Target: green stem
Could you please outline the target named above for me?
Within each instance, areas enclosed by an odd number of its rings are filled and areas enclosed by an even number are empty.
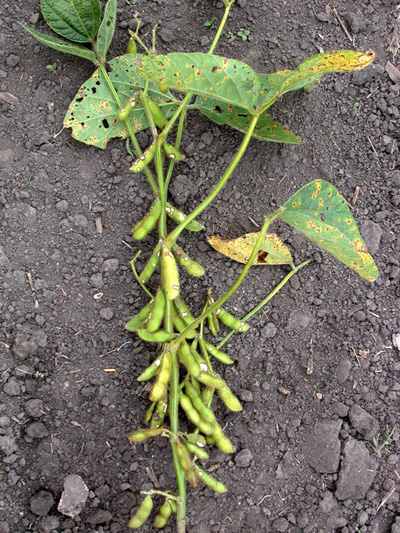
[[[289,272],[285,277],[265,298],[244,317],[240,321],[246,322],[268,303],[283,287],[290,279],[296,273],[310,262],[310,260],[307,260],[302,263]],[[219,350],[230,338],[237,331],[231,330],[217,346]]]
[[[212,54],[214,50],[217,45],[228,17],[231,5],[235,2],[233,1],[228,4],[225,4],[225,10],[223,18],[220,24],[212,44],[208,53]]]
[[[111,91],[118,106],[121,107],[122,103],[116,90],[104,66],[105,65],[100,65],[100,69]],[[139,158],[142,154],[142,151],[137,140],[136,136],[128,119],[124,121],[133,144],[135,152]],[[147,166],[144,170],[149,183],[152,190],[155,196],[158,196],[159,192],[156,184],[150,171]]]
[[[209,314],[221,307],[228,299],[239,287],[253,264],[254,260],[260,249],[269,226],[275,218],[278,218],[281,212],[281,207],[278,210],[266,218],[258,237],[258,238],[251,254],[241,273],[236,281],[221,298],[209,307],[179,334],[177,338],[171,343],[171,350],[177,350],[180,344],[186,337],[189,332],[196,328],[201,321],[205,320]]]
[[[172,352],[172,367],[169,397],[169,406],[170,428],[172,435],[176,437],[179,431],[179,364],[176,350]],[[174,445],[174,439],[172,436],[171,443],[179,498],[177,504],[177,533],[185,533],[186,513],[186,485],[185,474],[179,462]],[[166,298],[165,319],[164,326],[166,331],[173,332],[174,327],[172,317],[172,302]]]
[[[247,132],[237,153],[225,172],[216,186],[209,195],[192,213],[187,216],[185,220],[170,233],[167,240],[167,246],[170,247],[174,244],[185,227],[203,211],[215,198],[224,186],[243,156],[252,136],[252,134],[259,118],[258,114],[253,116]]]

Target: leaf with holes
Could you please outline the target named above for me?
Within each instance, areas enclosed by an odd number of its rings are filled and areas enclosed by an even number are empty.
[[[259,85],[259,77],[252,68],[240,61],[203,53],[172,53],[167,55],[149,55],[137,59],[137,70],[138,74],[148,80],[162,84],[172,89],[183,92],[191,92],[198,95],[213,97],[228,104],[232,104],[249,110],[253,110],[258,97]]]
[[[43,16],[50,27],[58,34],[71,41],[81,43],[93,43],[100,25],[101,15],[101,8],[99,0],[41,0],[41,9]]]
[[[125,121],[113,125],[114,118],[120,108],[102,72],[98,69],[81,87],[70,105],[64,120],[64,127],[72,128],[72,136],[82,142],[104,149],[109,139],[116,137],[125,138],[128,133]],[[110,68],[109,77],[115,88],[122,103],[144,87],[145,82],[136,73],[133,54],[127,54],[107,62]],[[177,104],[171,94],[162,94],[156,86],[149,85],[149,93],[152,98],[161,108],[166,117],[170,118],[176,109]],[[139,102],[129,116],[128,120],[135,133],[143,130],[149,127],[144,109]]]
[[[117,4],[116,0],[109,0],[106,5],[104,11],[104,16],[101,24],[99,29],[96,41],[96,52],[101,64],[104,64],[106,59],[106,55],[112,40],[114,34],[115,28],[116,16]]]
[[[250,233],[232,240],[222,238],[217,236],[209,236],[208,241],[212,247],[222,254],[240,263],[246,263],[250,257],[259,236],[259,233]],[[290,251],[283,243],[276,234],[266,234],[264,240],[256,258],[252,265],[267,265],[292,264],[293,260]]]
[[[346,50],[342,50],[318,54],[310,57],[303,62],[294,70],[282,70],[265,77],[265,84],[261,83],[261,87],[260,96],[256,106],[260,109],[266,108],[271,105],[286,92],[302,89],[310,90],[314,88],[320,80],[324,74],[348,71],[360,70],[371,64],[375,57],[374,51],[361,52]]]
[[[84,46],[70,42],[41,33],[23,24],[21,25],[34,37],[41,43],[46,45],[52,48],[67,54],[73,55],[89,60],[98,65],[94,52]]]
[[[199,96],[196,100],[194,107],[201,111],[203,114],[216,123],[230,126],[246,134],[253,116],[242,108],[222,102],[214,98],[203,96]],[[270,115],[266,113],[262,113],[257,122],[252,136],[260,140],[284,143],[297,144],[302,143],[301,139],[281,124],[274,121]]]
[[[339,260],[354,270],[363,278],[371,282],[377,278],[378,270],[373,259],[368,252],[362,239],[355,221],[345,200],[334,186],[323,180],[317,180],[300,189],[282,208],[281,218]]]

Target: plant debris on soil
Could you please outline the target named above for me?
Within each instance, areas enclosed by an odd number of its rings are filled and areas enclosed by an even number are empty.
[[[300,136],[305,143],[294,147],[253,140],[242,163],[213,205],[199,217],[206,228],[200,235],[181,237],[187,253],[209,269],[203,278],[186,280],[185,290],[199,313],[209,286],[216,298],[234,281],[243,267],[219,255],[207,243],[207,235],[217,234],[229,239],[257,230],[265,214],[288,199],[298,189],[315,178],[329,179],[347,199],[366,243],[381,272],[377,282],[369,284],[282,223],[272,228],[291,249],[296,262],[313,259],[252,322],[250,330],[225,349],[236,362],[223,373],[245,406],[242,413],[229,413],[218,404],[219,417],[236,449],[231,457],[215,449],[206,463],[229,489],[227,495],[217,495],[203,485],[189,491],[188,530],[192,533],[225,532],[343,532],[400,533],[400,297],[399,16],[398,2],[391,0],[289,2],[238,0],[232,9],[216,54],[243,60],[260,73],[295,67],[310,54],[337,49],[375,50],[376,60],[370,68],[352,74],[328,75],[314,91],[287,95],[271,109],[272,116]],[[132,227],[147,211],[153,198],[144,177],[129,171],[132,161],[121,142],[112,140],[104,151],[80,144],[61,128],[64,115],[79,86],[93,73],[91,64],[41,46],[17,23],[26,22],[39,31],[49,31],[40,14],[39,0],[2,3],[0,86],[0,206],[1,212],[0,271],[1,354],[0,363],[0,532],[126,532],[129,516],[141,499],[140,490],[168,487],[174,476],[170,450],[164,438],[132,446],[126,437],[142,423],[149,395],[136,377],[154,359],[155,349],[124,330],[124,323],[140,309],[147,298],[134,279],[128,263],[141,246],[139,269],[149,257],[156,237],[150,236],[139,245],[130,237]],[[153,25],[158,22],[158,52],[207,50],[216,32],[205,24],[214,15],[218,23],[223,13],[223,2],[168,0],[120,0],[116,33],[109,57],[124,54],[136,11],[140,14],[144,39],[150,40]],[[171,186],[171,201],[189,213],[205,196],[240,144],[242,133],[211,123],[196,111],[188,114],[183,149],[186,156]],[[227,308],[242,317],[286,275],[289,267],[255,267]],[[150,136],[144,131],[138,137],[142,147],[149,145]],[[242,29],[249,31],[246,42],[237,35]]]

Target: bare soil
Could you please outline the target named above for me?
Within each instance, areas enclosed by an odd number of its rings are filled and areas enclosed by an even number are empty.
[[[371,285],[281,223],[274,228],[294,253],[296,264],[307,258],[313,259],[253,321],[249,333],[235,336],[225,348],[236,364],[220,370],[244,403],[244,411],[234,415],[216,403],[218,418],[236,447],[231,457],[213,449],[206,466],[230,488],[228,494],[218,495],[201,485],[188,493],[188,530],[192,533],[225,532],[347,532],[400,533],[400,424],[400,251],[399,78],[386,68],[388,61],[399,68],[399,6],[392,0],[280,1],[240,0],[234,5],[216,54],[244,60],[260,73],[295,67],[309,55],[324,51],[349,48],[376,51],[376,63],[364,72],[327,76],[314,91],[291,94],[275,105],[271,114],[304,139],[304,145],[291,146],[253,141],[243,162],[217,200],[200,218],[206,229],[199,235],[185,234],[181,241],[186,251],[208,269],[202,279],[183,277],[184,296],[199,313],[208,287],[219,297],[236,278],[242,268],[211,250],[205,236],[215,234],[231,238],[256,229],[266,215],[303,185],[319,177],[332,182],[347,199],[381,274]],[[143,176],[130,173],[131,158],[120,141],[112,141],[105,152],[77,143],[62,126],[63,116],[80,85],[92,74],[91,64],[40,46],[17,23],[24,22],[46,32],[38,0],[2,3],[0,26],[0,138],[0,209],[1,349],[0,370],[0,532],[127,532],[126,522],[141,498],[138,491],[151,488],[174,489],[173,463],[166,438],[133,447],[126,437],[142,423],[149,397],[136,376],[154,359],[156,350],[125,331],[124,324],[147,302],[130,269],[129,260],[141,247],[140,268],[150,254],[157,237],[151,236],[138,245],[130,236],[131,227],[147,212],[153,198]],[[117,32],[109,56],[124,54],[136,10],[141,14],[144,39],[150,40],[153,24],[158,23],[158,51],[205,51],[216,31],[203,25],[215,15],[217,23],[223,14],[222,1],[119,1]],[[186,155],[171,190],[171,200],[188,213],[204,198],[241,143],[242,134],[212,124],[195,111],[187,120],[183,148]],[[286,275],[287,267],[255,268],[227,307],[242,317]],[[78,473],[90,491],[82,512],[73,519],[56,511],[66,476]],[[251,32],[245,42],[237,34],[242,29]],[[151,138],[143,132],[139,140],[144,147]],[[336,19],[335,8],[351,40]],[[56,72],[45,69],[56,62]],[[164,531],[176,531],[173,523]]]

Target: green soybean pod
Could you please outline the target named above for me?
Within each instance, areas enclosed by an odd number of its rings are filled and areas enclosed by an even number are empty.
[[[136,54],[137,52],[137,48],[135,40],[131,38],[128,43],[126,54]]]
[[[143,324],[147,319],[152,307],[154,299],[151,299],[149,303],[136,315],[126,323],[125,327],[128,331],[132,332],[136,332]]]
[[[191,401],[193,405],[203,419],[207,422],[211,423],[215,422],[215,416],[213,412],[209,407],[205,405],[201,397],[196,390],[188,381],[185,385],[185,392]]]
[[[141,442],[148,439],[149,438],[157,436],[164,432],[164,428],[147,428],[149,429],[144,429],[138,430],[134,432],[128,437],[129,441],[134,442]]]
[[[173,513],[176,514],[177,512],[177,504],[175,500],[170,499],[169,502],[171,506]]]
[[[163,292],[161,288],[159,288],[154,299],[154,303],[153,308],[149,317],[147,324],[147,331],[151,333],[157,331],[160,327],[162,323],[164,317],[165,303],[165,297]]]
[[[184,443],[179,440],[175,441],[175,448],[178,459],[181,466],[185,473],[185,476],[188,482],[196,489],[197,483],[197,477],[194,469],[194,465],[191,459],[189,451],[184,444]]]
[[[174,307],[173,309],[173,322],[176,330],[180,333],[185,330],[188,324],[180,317],[180,316],[178,312]],[[192,339],[196,337],[196,332],[193,328],[193,330],[186,334],[185,338],[190,339]]]
[[[162,399],[157,402],[154,413],[151,420],[151,426],[152,428],[156,428],[161,427],[164,421],[164,420],[168,407],[167,397],[165,393]]]
[[[152,143],[143,153],[139,158],[137,158],[133,164],[130,169],[131,170],[135,173],[137,173],[141,171],[150,163],[154,156],[156,149],[156,143]]]
[[[200,366],[198,364],[194,359],[191,353],[188,343],[184,340],[181,344],[178,350],[178,358],[180,362],[184,365],[190,375],[197,377],[201,372]]]
[[[184,159],[185,157],[176,147],[166,142],[164,142],[163,146],[165,153],[169,159],[173,160],[177,162],[178,162]]]
[[[227,454],[231,454],[234,450],[233,445],[229,438],[225,435],[221,426],[215,421],[213,424],[214,429],[213,436],[215,443],[221,451]]]
[[[198,393],[200,396],[201,394],[200,385],[197,381],[193,376],[190,377],[191,381],[191,384],[195,389]]]
[[[196,348],[192,344],[190,347],[191,352],[193,357],[198,364],[199,364],[202,371],[207,372],[208,370],[208,368],[205,360],[198,352]]]
[[[116,116],[113,122],[113,126],[127,119],[137,103],[136,97],[135,95],[130,97],[126,100],[126,101],[117,112]]]
[[[153,501],[150,496],[146,496],[144,500],[141,503],[134,516],[129,520],[128,527],[132,529],[137,529],[141,527],[150,515],[153,507]]]
[[[206,406],[210,406],[211,404],[214,393],[215,388],[205,387],[202,394],[202,398],[203,402]]]
[[[185,214],[173,206],[169,202],[166,205],[166,211],[169,217],[173,220],[179,224],[187,218]],[[194,232],[198,232],[205,228],[204,226],[195,220],[192,220],[186,227],[187,230]]]
[[[177,296],[174,301],[174,305],[180,317],[184,320],[187,325],[192,323],[194,320],[194,318],[183,299],[179,296]]]
[[[159,83],[157,86],[159,90],[162,94],[166,94],[168,91],[168,86],[162,83]]]
[[[156,515],[154,520],[153,527],[157,529],[161,529],[165,527],[167,524],[171,516],[173,511],[170,503],[167,499],[162,505],[159,510],[157,515]]]
[[[226,387],[226,382],[222,379],[218,377],[208,373],[205,371],[203,371],[195,378],[200,382],[207,386],[206,387],[219,389],[224,387],[225,385]]]
[[[200,342],[203,342],[206,349],[208,353],[214,357],[219,361],[223,363],[228,365],[233,364],[233,360],[224,352],[218,349],[210,343],[206,341],[201,339]]]
[[[137,333],[142,340],[149,342],[153,342],[162,343],[167,342],[171,340],[175,337],[174,333],[167,332],[163,330],[159,330],[155,332],[149,332],[145,329],[142,328],[137,330]]]
[[[162,247],[162,272],[163,282],[166,297],[170,300],[174,300],[179,294],[179,277],[178,270],[175,259],[172,253],[167,246],[163,242]]]
[[[140,375],[137,379],[139,382],[146,381],[147,381],[156,375],[159,369],[161,364],[162,356],[158,356],[152,363],[152,364],[147,367]]]
[[[157,402],[162,399],[166,392],[169,381],[171,376],[172,366],[172,355],[170,351],[166,351],[163,356],[159,371],[150,393],[150,401]]]
[[[149,259],[139,277],[139,279],[142,283],[146,283],[151,277],[155,271],[158,263],[161,251],[161,245],[162,244],[158,243]]]
[[[186,435],[188,441],[192,443],[197,445],[198,447],[203,448],[206,446],[206,441],[204,436],[198,433],[190,433]]]
[[[161,203],[158,198],[153,204],[150,210],[146,216],[136,224],[132,231],[132,237],[136,240],[141,240],[146,237],[151,230],[155,227],[157,223],[161,213]]]
[[[213,446],[215,444],[215,440],[213,436],[206,436],[206,442],[209,446]]]
[[[204,449],[198,446],[197,445],[186,440],[183,440],[183,441],[187,448],[189,452],[196,456],[199,459],[208,459],[209,455]]]
[[[202,276],[205,272],[204,267],[192,259],[186,254],[182,248],[175,244],[174,244],[172,248],[175,257],[179,265],[181,266],[191,275],[198,277]]]
[[[235,331],[244,332],[249,329],[249,325],[243,321],[236,318],[224,309],[222,307],[216,310],[216,315],[219,320],[226,326]]]
[[[161,109],[155,101],[148,95],[145,96],[149,108],[156,126],[160,128],[162,130],[167,123],[168,122]]]
[[[216,316],[214,312],[213,312],[207,316],[207,324],[209,329],[211,333],[216,338],[219,332],[219,325],[217,321]]]
[[[181,406],[187,417],[192,423],[198,427],[203,434],[208,435],[212,435],[213,431],[213,425],[203,420],[198,412],[194,407],[191,401],[185,394],[181,392],[179,400]]]
[[[230,410],[234,412],[238,412],[242,410],[242,406],[240,402],[236,396],[233,393],[227,384],[225,384],[225,386],[217,390],[220,397],[225,404]]]
[[[223,493],[227,492],[227,490],[224,484],[214,478],[196,465],[195,466],[195,470],[198,477],[200,479],[208,486],[218,493]]]
[[[151,419],[156,406],[156,403],[152,403],[148,409],[147,409],[144,420],[144,423],[147,424]]]

